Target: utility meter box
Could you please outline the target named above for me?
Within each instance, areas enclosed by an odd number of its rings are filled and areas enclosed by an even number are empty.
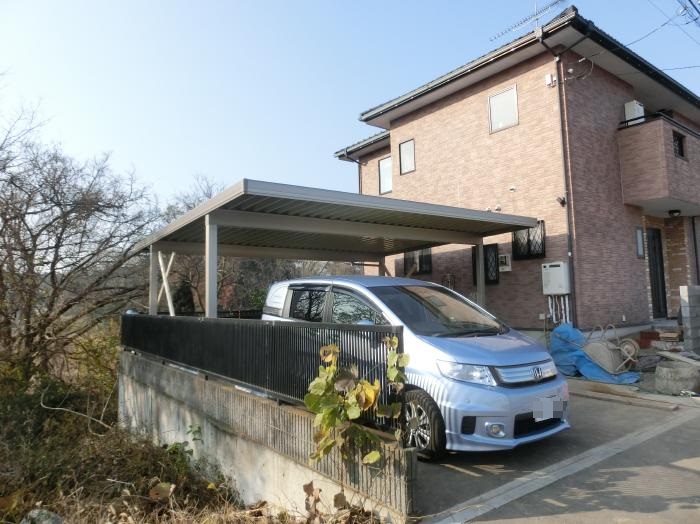
[[[542,264],[542,272],[543,294],[548,295],[566,295],[570,293],[569,267],[568,262],[552,262],[550,263]]]

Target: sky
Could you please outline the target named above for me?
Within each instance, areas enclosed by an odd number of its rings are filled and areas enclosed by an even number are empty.
[[[512,32],[495,41],[489,39],[549,2],[545,0],[451,1],[376,0],[332,1],[308,0],[164,1],[0,0],[0,117],[6,118],[22,108],[35,109],[42,124],[39,133],[43,142],[60,144],[66,153],[82,161],[109,152],[114,171],[133,174],[164,202],[191,186],[197,174],[227,187],[245,178],[357,192],[357,166],[335,159],[332,153],[381,130],[358,121],[359,113],[400,95],[510,41],[525,31]],[[578,12],[625,45],[653,32],[630,47],[660,69],[700,66],[700,26],[679,15],[679,0],[577,0]],[[691,90],[700,95],[700,67],[666,71]],[[550,18],[573,2],[563,2],[543,17]]]

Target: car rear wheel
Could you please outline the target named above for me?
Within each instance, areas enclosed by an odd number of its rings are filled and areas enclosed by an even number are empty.
[[[416,448],[418,454],[425,458],[434,459],[444,455],[446,445],[445,424],[439,408],[435,402],[424,390],[414,389],[405,392],[405,413],[406,421],[405,442],[407,446]]]

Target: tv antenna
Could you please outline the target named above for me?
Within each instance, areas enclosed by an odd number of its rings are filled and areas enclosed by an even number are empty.
[[[536,1],[535,4],[535,11],[528,16],[524,18],[490,38],[491,42],[507,34],[515,31],[534,22],[535,28],[539,27],[539,19],[559,4],[566,0],[554,0],[538,9]]]
[[[691,0],[677,0],[680,7],[679,14],[684,16],[688,19],[688,23],[694,23],[700,28],[700,8],[697,3],[697,1]]]

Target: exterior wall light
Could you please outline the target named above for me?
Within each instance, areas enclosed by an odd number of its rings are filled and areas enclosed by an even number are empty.
[[[681,215],[681,210],[675,209],[673,209],[668,211],[668,215],[673,218],[678,217]]]

